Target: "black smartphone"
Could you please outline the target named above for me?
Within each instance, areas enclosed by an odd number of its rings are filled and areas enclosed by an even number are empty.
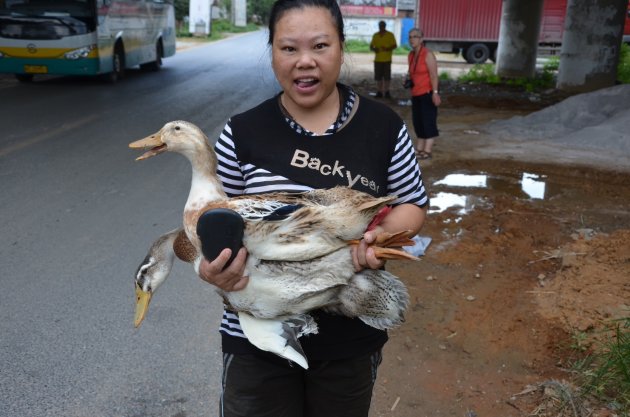
[[[229,209],[219,208],[209,210],[202,214],[198,221],[196,230],[202,246],[202,252],[205,258],[212,262],[220,253],[223,249],[228,248],[232,249],[232,254],[225,266],[226,269],[236,256],[238,251],[242,247],[242,243],[245,225],[242,217],[236,212]]]

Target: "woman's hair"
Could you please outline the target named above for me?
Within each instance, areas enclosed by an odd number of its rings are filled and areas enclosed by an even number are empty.
[[[276,24],[287,11],[294,9],[302,9],[306,7],[320,7],[329,11],[332,17],[338,32],[340,42],[342,43],[345,41],[344,26],[342,14],[336,0],[276,0],[272,7],[269,19],[269,35],[268,44],[272,45]]]
[[[409,32],[409,34],[416,32],[422,37],[424,36],[423,31],[418,28],[412,28]]]

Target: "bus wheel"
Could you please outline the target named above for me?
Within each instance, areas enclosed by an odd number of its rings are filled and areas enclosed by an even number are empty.
[[[104,75],[106,82],[114,83],[123,78],[124,78],[125,68],[124,53],[123,49],[119,43],[115,47],[114,52],[112,58],[112,72]]]
[[[156,46],[156,60],[152,62],[141,64],[140,67],[142,70],[149,71],[158,71],[161,69],[162,65],[163,50],[162,45],[160,41],[159,40]]]
[[[487,45],[481,43],[477,43],[472,45],[467,48],[464,57],[468,63],[473,64],[481,64],[485,62],[490,56],[490,51]]]
[[[28,83],[32,82],[34,77],[33,74],[15,74],[16,79],[21,83]]]

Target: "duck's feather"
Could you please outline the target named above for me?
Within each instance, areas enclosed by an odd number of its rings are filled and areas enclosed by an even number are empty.
[[[251,343],[262,350],[272,352],[280,356],[296,363],[305,369],[308,369],[308,363],[304,352],[298,339],[300,337],[307,334],[317,333],[317,326],[311,315],[306,314],[304,315],[298,315],[281,320],[259,319],[246,313],[240,313],[239,316],[241,326]]]
[[[302,193],[272,193],[234,197],[230,199],[210,202],[201,209],[184,209],[184,223],[192,243],[199,246],[196,230],[190,230],[203,212],[218,208],[228,208],[237,212],[244,218],[246,225],[243,243],[250,255],[262,260],[295,261],[303,261],[323,256],[348,245],[348,241],[361,238],[374,216],[384,207],[396,198],[391,196],[376,197],[344,187],[337,187],[332,189],[322,190],[314,190]]]

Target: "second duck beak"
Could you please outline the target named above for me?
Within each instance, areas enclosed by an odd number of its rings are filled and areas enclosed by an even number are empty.
[[[136,159],[137,161],[146,159],[164,152],[167,150],[167,145],[162,141],[161,132],[161,131],[142,139],[132,142],[128,146],[133,149],[139,149],[152,148],[137,158]]]
[[[144,291],[136,282],[136,308],[134,324],[136,328],[140,326],[146,315],[152,295],[152,293]]]

